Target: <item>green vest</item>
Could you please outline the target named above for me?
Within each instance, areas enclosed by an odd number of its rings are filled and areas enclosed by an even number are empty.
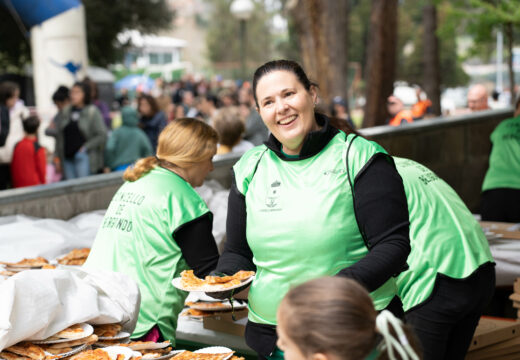
[[[501,122],[492,133],[490,138],[492,143],[492,149],[489,160],[489,167],[485,176],[482,187],[482,191],[499,188],[507,188],[520,189],[520,116],[508,119]]]
[[[403,303],[403,309],[407,311],[425,301],[431,295],[438,272],[456,279],[468,277],[482,264],[493,261],[487,240],[478,223],[460,198],[450,186],[427,168],[411,160],[394,157],[397,169],[403,180],[410,216],[410,231],[411,251],[407,261],[409,265],[409,269],[399,275],[397,280],[399,295]]]
[[[368,251],[355,218],[353,199],[345,164],[347,149],[350,144],[348,168],[352,183],[357,175],[376,153],[386,153],[379,145],[359,137],[348,135],[348,142],[344,133],[340,131],[321,152],[310,158],[294,161],[282,161],[275,153],[264,146],[257,147],[246,153],[234,167],[238,191],[245,196],[247,215],[247,240],[253,254],[253,260],[258,270],[249,292],[249,318],[252,322],[275,325],[277,309],[281,300],[290,288],[313,278],[335,275],[341,270],[352,265],[364,257]],[[377,309],[385,308],[396,293],[395,279],[391,279],[371,294]]]
[[[173,278],[180,276],[180,272],[188,268],[180,249],[171,234],[179,227],[209,212],[205,203],[190,185],[178,175],[161,167],[158,167],[134,182],[125,182],[113,197],[97,235],[85,266],[92,268],[121,272],[129,276],[138,283],[141,293],[141,304],[136,328],[132,336],[137,337],[144,336],[156,323],[165,338],[174,342],[178,315],[182,309],[187,293],[176,289],[170,284]]]

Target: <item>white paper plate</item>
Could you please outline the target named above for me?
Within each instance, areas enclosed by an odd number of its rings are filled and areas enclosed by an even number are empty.
[[[101,348],[112,346],[118,346],[113,343],[106,343],[102,341],[99,341],[91,345],[94,347]],[[120,339],[118,343],[123,344],[125,344],[130,342],[130,338],[123,338],[125,339]]]
[[[36,269],[40,269],[38,268],[30,268],[14,267],[6,266],[5,269],[5,271],[15,272],[16,273],[27,270]]]
[[[229,287],[225,287],[221,285],[208,285],[202,286],[198,288],[195,290],[189,290],[182,287],[181,277],[175,278],[172,281],[173,286],[177,288],[178,289],[185,291],[202,291],[207,293],[216,292],[220,292],[235,289],[252,282],[254,278],[254,276],[252,276],[244,280],[239,284],[234,286]]]
[[[121,331],[119,333],[114,336],[110,337],[101,336],[97,338],[100,340],[118,340],[122,339],[129,338],[131,334],[127,332]]]
[[[131,349],[127,347],[117,346],[110,346],[103,348],[103,350],[108,353],[109,357],[113,360],[117,359],[118,354],[123,354],[124,356],[124,360],[128,360],[132,358],[134,356],[139,356],[142,354],[136,352]]]
[[[127,346],[136,351],[143,350],[147,350],[162,349],[173,345],[168,341],[164,341],[162,342],[156,342],[158,343],[153,342],[149,342],[132,345]]]
[[[226,347],[219,346],[215,346],[213,347],[209,347],[201,349],[193,352],[195,353],[214,354],[222,354],[229,353],[231,354],[227,357],[222,360],[224,360],[228,359],[232,357],[234,353],[233,350],[230,349]]]
[[[90,325],[86,323],[82,323],[80,324],[79,324],[83,330],[83,332],[82,333],[78,333],[76,337],[64,339],[65,338],[46,340],[33,340],[32,342],[35,344],[54,344],[67,342],[82,339],[87,337],[93,334],[93,327]]]
[[[71,356],[72,355],[76,354],[86,349],[88,346],[87,344],[84,344],[74,347],[73,346],[71,351],[59,354],[54,354],[46,352],[45,353],[45,354],[50,356],[54,359],[59,359]]]
[[[222,304],[218,305],[213,305],[210,307],[207,306],[213,303],[209,303],[199,302],[192,305],[189,305],[190,308],[203,311],[216,311],[231,310],[233,309],[238,310],[243,309],[247,307],[247,303],[241,303],[235,300],[233,300],[233,308],[229,300],[222,301]]]
[[[173,357],[185,351],[186,350],[174,350],[169,353],[161,356],[159,357],[154,358],[150,358],[150,360],[165,360]],[[143,357],[143,359],[147,359],[145,358]]]

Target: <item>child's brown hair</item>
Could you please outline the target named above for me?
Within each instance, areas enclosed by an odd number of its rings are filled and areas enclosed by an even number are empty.
[[[376,327],[377,312],[367,290],[353,280],[339,277],[326,277],[309,281],[290,290],[281,302],[278,312],[278,326],[282,326],[284,333],[296,344],[303,355],[309,357],[316,353],[331,354],[341,359],[364,359],[375,350],[382,339]],[[376,359],[388,359],[387,351],[383,351]],[[410,330],[405,330],[408,339],[412,339]],[[395,359],[402,359],[394,350]]]

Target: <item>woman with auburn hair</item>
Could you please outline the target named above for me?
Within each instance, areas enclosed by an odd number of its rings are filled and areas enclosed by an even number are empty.
[[[306,282],[290,290],[282,300],[277,312],[278,326],[278,347],[283,351],[286,360],[302,360],[306,359],[321,360],[351,360],[365,359],[418,360],[417,342],[411,331],[387,310],[380,313],[376,311],[369,294],[362,286],[353,280],[339,277],[323,277]]]
[[[85,266],[92,268],[125,273],[138,283],[141,293],[141,305],[136,327],[132,337],[155,341],[162,338],[170,340],[174,344],[178,316],[184,305],[186,293],[175,289],[170,282],[184,270],[191,268],[197,276],[203,277],[216,267],[218,256],[217,247],[212,234],[212,215],[205,203],[193,188],[202,185],[205,177],[213,169],[212,158],[216,152],[218,137],[216,132],[208,125],[196,119],[183,118],[172,122],[159,135],[156,155],[141,159],[124,173],[125,182],[113,197],[97,235]]]

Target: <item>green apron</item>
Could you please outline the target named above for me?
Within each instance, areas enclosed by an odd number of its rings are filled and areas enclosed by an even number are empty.
[[[134,182],[125,182],[112,199],[85,265],[91,268],[109,270],[126,274],[137,282],[141,291],[141,304],[136,328],[132,336],[137,337],[143,336],[157,323],[164,338],[174,341],[178,314],[182,310],[187,293],[174,288],[171,283],[173,278],[180,276],[180,272],[188,268],[180,249],[171,234],[179,227],[209,212],[205,203],[190,185],[178,175],[161,167],[158,167]]]
[[[246,236],[258,271],[249,292],[249,320],[256,323],[276,325],[276,312],[280,302],[290,288],[314,278],[335,275],[341,270],[354,264],[367,255],[368,251],[356,221],[352,193],[346,169],[346,154],[350,145],[348,169],[352,185],[356,176],[376,154],[386,152],[378,145],[362,138],[349,135],[347,141],[345,133],[340,132],[316,156],[296,161],[283,161],[272,151],[262,145],[247,152],[234,167],[238,190],[245,196],[247,216]],[[395,278],[391,279],[371,294],[377,309],[384,309],[396,293]]]
[[[407,311],[425,301],[430,295],[433,289],[438,272],[452,278],[461,279],[469,276],[482,264],[493,261],[487,240],[478,223],[460,198],[450,186],[427,168],[411,160],[394,157],[395,164],[403,180],[410,214],[410,230],[411,252],[408,258],[409,269],[398,276],[397,283],[404,310]]]
[[[482,191],[500,188],[507,188],[520,189],[520,116],[514,118],[508,119],[501,122],[492,133],[490,138],[493,145],[489,160],[489,167],[486,173],[482,187]]]

